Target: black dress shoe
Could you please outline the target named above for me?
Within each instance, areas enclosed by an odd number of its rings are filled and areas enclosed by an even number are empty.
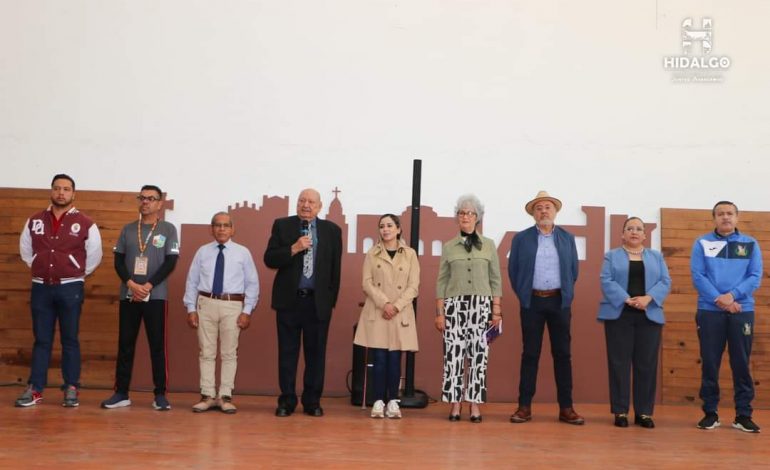
[[[628,424],[628,419],[626,414],[615,414],[614,422],[614,426],[624,428],[628,427],[629,423]]]
[[[462,408],[462,404],[459,405],[457,414],[453,414],[451,410],[448,418],[450,422],[456,422],[460,421],[461,417],[460,412],[461,414]],[[452,403],[452,408],[453,410],[456,404],[456,403]]]
[[[482,421],[482,415],[475,416],[471,415],[470,417],[470,421],[473,423],[481,423]]]
[[[293,412],[294,411],[282,406],[280,406],[276,408],[275,412],[275,416],[280,417],[286,417],[290,416]]]
[[[651,416],[642,414],[643,415],[635,415],[635,424],[645,428],[651,429],[655,427],[654,421],[653,421]]]
[[[319,406],[317,407],[304,409],[304,414],[315,417],[322,417],[324,414],[323,409]]]

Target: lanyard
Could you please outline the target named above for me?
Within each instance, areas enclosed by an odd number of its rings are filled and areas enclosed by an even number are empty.
[[[137,237],[139,245],[140,255],[142,257],[146,249],[151,237],[153,232],[158,224],[158,220],[157,217],[151,228],[146,238],[143,243],[141,236],[141,216],[137,223]]]

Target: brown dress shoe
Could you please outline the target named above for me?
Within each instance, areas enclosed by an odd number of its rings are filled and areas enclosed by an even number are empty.
[[[510,417],[510,423],[522,423],[530,421],[532,419],[531,410],[531,406],[519,406],[515,413]]]
[[[209,396],[202,395],[200,401],[192,407],[193,412],[199,413],[207,411],[217,406],[215,399]]]
[[[232,402],[232,398],[228,396],[222,396],[218,401],[219,407],[221,411],[227,414],[233,414],[237,412],[237,408]]]
[[[560,410],[559,419],[560,421],[575,425],[583,425],[585,421],[583,417],[576,412],[572,406],[567,408],[563,408]]]

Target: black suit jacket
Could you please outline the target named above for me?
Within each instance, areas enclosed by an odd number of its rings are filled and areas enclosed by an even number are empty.
[[[295,243],[300,236],[301,220],[298,216],[275,219],[271,234],[264,256],[264,263],[270,268],[277,269],[272,291],[272,308],[276,310],[286,310],[294,308],[298,300],[297,291],[303,267],[303,258],[301,254],[291,255],[291,245]],[[340,283],[342,244],[341,229],[332,222],[317,218],[317,243],[313,243],[317,248],[314,271],[315,281],[314,297],[318,316],[323,320],[328,320],[337,300]]]

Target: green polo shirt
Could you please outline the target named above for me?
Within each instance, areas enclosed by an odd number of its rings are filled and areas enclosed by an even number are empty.
[[[444,299],[461,295],[502,296],[500,265],[495,245],[491,239],[479,235],[482,242],[482,250],[474,248],[469,253],[465,250],[463,237],[459,236],[451,240],[443,245],[437,281],[437,298]]]

